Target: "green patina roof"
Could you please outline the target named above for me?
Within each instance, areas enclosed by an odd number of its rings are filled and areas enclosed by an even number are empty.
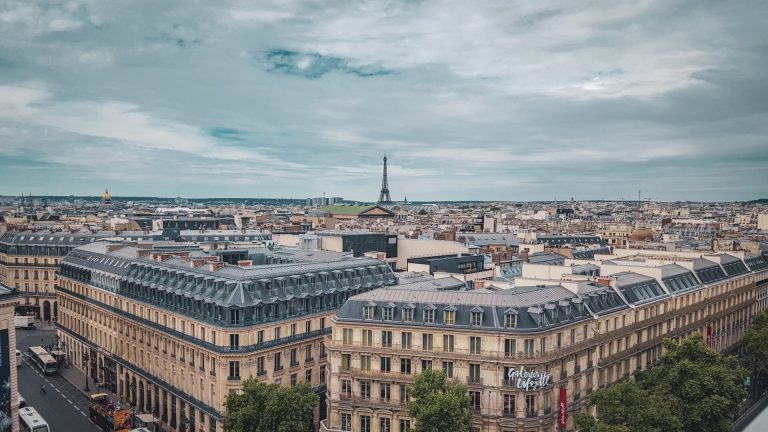
[[[376,207],[375,205],[334,205],[330,206],[323,207],[319,210],[333,214],[341,214],[350,215],[359,214],[366,211]]]

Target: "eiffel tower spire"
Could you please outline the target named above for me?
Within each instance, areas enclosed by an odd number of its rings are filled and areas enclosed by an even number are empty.
[[[383,173],[382,186],[379,198],[377,204],[392,204],[390,193],[388,186],[387,171],[387,158],[385,155],[383,159],[384,164],[383,169]]]

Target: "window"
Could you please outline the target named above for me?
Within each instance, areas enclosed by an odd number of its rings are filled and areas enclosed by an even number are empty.
[[[230,334],[230,350],[239,350],[239,335],[237,334]]]
[[[380,400],[383,401],[390,401],[391,399],[391,384],[389,383],[381,383],[379,384],[380,394]]]
[[[505,328],[516,328],[517,324],[517,314],[515,313],[506,313],[505,316]]]
[[[514,394],[503,394],[503,415],[505,416],[514,417],[516,414],[516,399]]]
[[[349,370],[350,368],[351,358],[351,354],[342,354],[342,360],[341,369],[344,370]]]
[[[408,432],[409,429],[411,429],[411,424],[410,420],[406,419],[400,419],[399,422],[399,431],[397,432]]]
[[[360,418],[360,431],[363,432],[371,432],[371,417],[366,415],[361,415]]]
[[[411,374],[411,359],[409,358],[401,358],[400,361],[400,370],[401,374]]]
[[[453,374],[454,364],[453,362],[445,361],[442,362],[443,369],[446,373],[446,377],[451,378],[453,378]]]
[[[454,336],[452,335],[443,335],[443,351],[446,352],[453,352],[454,350]]]
[[[291,374],[290,379],[290,384],[291,386],[295,386],[297,383],[297,375],[295,374]]]
[[[391,348],[392,346],[392,331],[382,331],[381,335],[382,339],[381,346],[387,348]]]
[[[261,376],[266,374],[265,364],[265,360],[264,356],[262,356],[257,358],[257,375]]]
[[[445,310],[444,313],[443,318],[444,324],[449,325],[453,325],[455,322],[455,311],[451,310]]]
[[[379,432],[392,432],[391,427],[391,419],[389,418],[380,418],[380,425]]]
[[[229,364],[229,378],[234,379],[239,379],[240,377],[240,362],[238,361],[230,361]]]
[[[535,395],[531,394],[529,394],[525,396],[526,406],[526,416],[536,416],[537,414],[537,410],[535,398]]]
[[[546,352],[546,337],[542,337],[540,340],[540,351],[542,354]]]
[[[290,350],[290,366],[293,367],[297,365],[298,365],[297,352],[297,348],[294,348]]]
[[[352,423],[351,414],[343,413],[341,415],[341,430],[345,432],[351,432],[352,430]]]
[[[372,330],[362,330],[362,345],[368,347],[372,346],[373,338],[372,334]]]
[[[524,353],[527,354],[533,354],[534,352],[534,340],[532,339],[525,339],[524,342]]]
[[[369,355],[361,355],[360,360],[361,358],[360,363],[361,363],[360,367],[362,371],[370,371],[371,369],[371,356]]]
[[[283,369],[281,362],[281,353],[277,352],[279,353],[275,353],[274,362],[274,369],[275,371],[279,371]]]
[[[515,357],[517,349],[516,348],[516,339],[505,339],[505,357]]]
[[[347,379],[343,379],[342,381],[341,379],[341,398],[346,399],[347,399],[351,398],[352,390],[352,381]]]
[[[264,343],[264,332],[263,330],[259,330],[257,334],[257,343],[260,344]],[[204,339],[204,336],[203,337]]]
[[[413,309],[411,308],[404,308],[402,311],[402,320],[405,322],[412,322],[413,320]]]
[[[280,327],[276,327],[274,330],[274,339],[277,340],[281,338],[281,329]],[[214,335],[214,344],[215,342],[215,333],[213,333]],[[351,340],[350,338],[350,342],[351,344]],[[351,333],[351,328],[350,331]]]
[[[480,354],[481,352],[481,337],[471,336],[470,339],[470,353],[473,354]]]
[[[369,381],[361,381],[359,382],[360,388],[360,398],[364,400],[370,400],[371,398],[371,382]]]
[[[434,323],[435,313],[434,309],[425,309],[423,312],[423,318],[424,323]]]
[[[482,324],[482,312],[473,311],[471,314],[470,325],[473,326],[481,326]]]
[[[470,383],[480,383],[480,364],[470,363],[469,366],[469,379]]]
[[[480,410],[480,397],[481,393],[477,391],[470,391],[469,393],[471,401],[471,405],[473,410],[478,411]]]
[[[409,401],[409,396],[408,385],[406,384],[400,384],[399,387],[399,393],[400,399],[399,397],[400,402],[404,403]]]
[[[392,307],[384,307],[383,310],[383,317],[382,319],[386,321],[391,321],[393,318],[394,312],[394,308]]]
[[[421,369],[423,370],[432,369],[432,360],[424,359],[422,359]]]
[[[372,320],[374,316],[374,306],[364,306],[363,311],[363,319],[366,320]]]
[[[401,341],[402,349],[412,349],[412,333],[410,332],[404,332],[402,333],[401,334]]]
[[[312,345],[310,344],[305,346],[305,362],[309,362],[313,360],[312,355]]]
[[[326,365],[321,365],[320,367],[319,378],[320,384],[324,384],[326,381]]]
[[[426,333],[422,335],[422,349],[426,351],[431,351],[433,348],[433,335],[431,334]]]
[[[386,356],[382,356],[380,359],[380,371],[383,372],[391,372],[391,357]]]

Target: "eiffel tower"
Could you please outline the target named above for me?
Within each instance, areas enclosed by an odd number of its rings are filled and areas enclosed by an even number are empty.
[[[384,163],[383,172],[382,186],[379,198],[377,204],[384,205],[388,205],[393,204],[391,200],[390,193],[388,186],[387,173],[387,158],[385,155],[383,159]]]

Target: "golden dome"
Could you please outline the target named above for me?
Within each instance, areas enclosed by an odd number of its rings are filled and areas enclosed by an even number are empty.
[[[105,188],[105,190],[103,194],[102,195],[102,199],[105,201],[107,201],[111,200],[111,195],[109,192],[107,188]]]

